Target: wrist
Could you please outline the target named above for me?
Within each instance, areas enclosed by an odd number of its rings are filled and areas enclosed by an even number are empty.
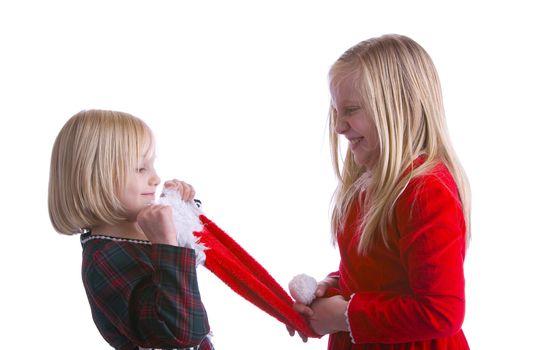
[[[335,327],[337,331],[349,331],[348,314],[348,301],[344,300],[342,300],[340,305],[337,309],[337,314]]]
[[[318,284],[322,284],[326,285],[330,287],[337,287],[338,285],[338,278],[336,277],[328,276],[318,283]]]
[[[176,238],[173,238],[163,237],[161,238],[156,238],[150,239],[151,243],[155,244],[159,244],[168,245],[177,246],[177,242]]]

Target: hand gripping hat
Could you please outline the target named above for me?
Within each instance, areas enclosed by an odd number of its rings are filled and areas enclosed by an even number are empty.
[[[164,193],[158,202],[172,206],[174,223],[177,231],[177,239],[180,246],[196,249],[197,264],[202,264],[235,292],[268,314],[307,337],[320,338],[321,336],[314,332],[307,321],[292,308],[294,301],[290,296],[268,272],[263,266],[259,263],[232,238],[201,212],[198,201],[192,202],[182,201],[178,193],[174,190],[164,189]]]

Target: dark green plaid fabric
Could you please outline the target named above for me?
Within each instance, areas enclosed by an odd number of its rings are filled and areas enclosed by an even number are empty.
[[[208,337],[210,331],[206,313],[200,297],[197,280],[194,250],[166,245],[153,245],[145,241],[127,240],[104,236],[94,236],[87,233],[80,236],[83,248],[82,277],[95,324],[106,341],[116,349],[160,348],[158,349],[194,348],[202,350],[214,349]]]

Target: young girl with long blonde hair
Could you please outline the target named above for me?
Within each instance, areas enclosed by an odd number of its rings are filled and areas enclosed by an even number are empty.
[[[468,344],[461,328],[465,312],[465,287],[463,265],[469,235],[470,197],[468,181],[453,149],[447,130],[439,78],[431,58],[421,46],[410,38],[399,35],[387,35],[364,41],[347,50],[331,67],[329,75],[331,98],[329,125],[333,165],[338,178],[338,184],[333,198],[332,233],[341,253],[340,269],[320,282],[316,293],[317,299],[308,307],[296,303],[295,308],[309,319],[314,330],[321,335],[330,334],[328,349],[469,349]],[[349,143],[346,155],[342,159],[340,135]],[[332,288],[338,289],[338,296],[322,297]]]

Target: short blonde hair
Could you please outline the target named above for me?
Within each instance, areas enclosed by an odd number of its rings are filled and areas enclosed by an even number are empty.
[[[359,100],[373,119],[379,136],[380,156],[372,171],[372,178],[366,190],[365,214],[361,221],[363,233],[358,247],[360,252],[366,253],[379,235],[387,242],[387,228],[393,217],[393,208],[398,198],[413,177],[426,173],[438,162],[443,162],[451,172],[457,185],[467,227],[467,241],[470,234],[470,191],[467,178],[453,149],[447,130],[441,89],[437,71],[429,55],[417,42],[405,36],[391,34],[363,41],[346,51],[332,66],[329,73],[330,89],[333,94],[339,83],[346,78],[353,77]],[[333,198],[332,237],[336,239],[344,224],[350,207],[355,200],[359,200],[360,179],[366,170],[357,165],[349,148],[345,157],[341,158],[339,138],[335,131],[338,115],[331,102],[329,117],[329,129],[333,166],[339,182]],[[426,159],[422,165],[412,171],[413,161],[421,155],[425,155]],[[410,172],[410,176],[401,176]]]
[[[68,120],[59,133],[53,146],[50,169],[48,200],[49,215],[53,226],[58,233],[69,234],[79,233],[100,224],[115,224],[126,220],[125,211],[118,197],[119,191],[124,188],[127,172],[136,168],[140,157],[150,157],[154,152],[154,138],[150,129],[143,121],[127,113],[103,110],[85,110],[76,114]]]

